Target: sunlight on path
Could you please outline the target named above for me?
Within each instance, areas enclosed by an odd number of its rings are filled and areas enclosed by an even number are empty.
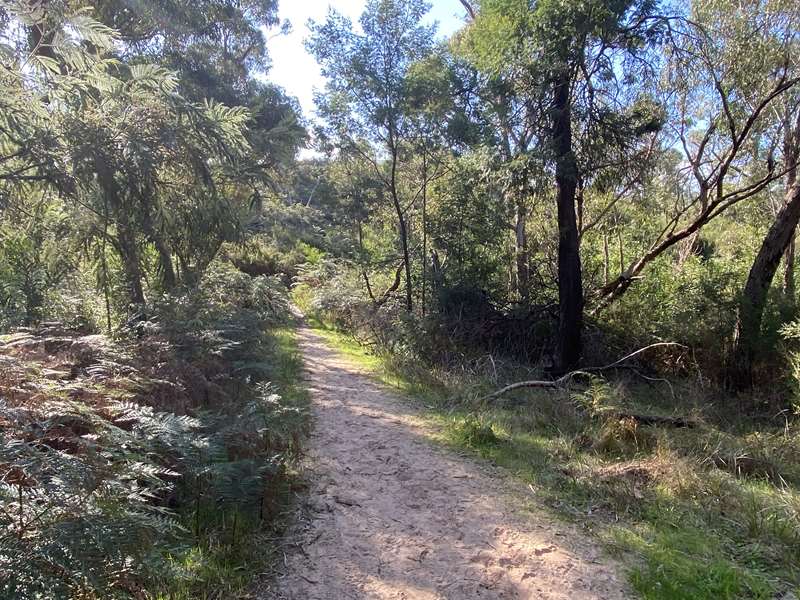
[[[369,599],[530,599],[626,598],[626,587],[612,566],[598,556],[600,552],[567,525],[544,520],[536,521],[514,514],[513,493],[502,479],[491,474],[487,468],[435,446],[425,439],[425,426],[408,404],[358,372],[357,368],[328,348],[317,334],[305,327],[297,332],[306,361],[314,407],[315,430],[309,442],[307,466],[310,489],[294,530],[289,533],[284,570],[261,596],[265,599],[308,600]]]

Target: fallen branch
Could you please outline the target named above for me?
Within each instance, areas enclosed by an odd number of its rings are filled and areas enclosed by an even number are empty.
[[[523,388],[562,389],[566,389],[574,377],[581,375],[590,377],[595,373],[615,368],[630,359],[648,350],[656,347],[671,346],[686,347],[678,343],[670,342],[659,342],[640,349],[608,365],[597,367],[591,367],[581,370],[572,371],[555,380],[536,380],[524,381],[511,384],[491,394],[484,399],[489,400],[494,400],[511,391]]]
[[[680,428],[694,428],[699,424],[695,421],[680,417],[668,417],[652,415],[645,415],[630,413],[617,413],[615,416],[619,419],[629,419],[635,421],[637,424],[647,426],[660,426]]]

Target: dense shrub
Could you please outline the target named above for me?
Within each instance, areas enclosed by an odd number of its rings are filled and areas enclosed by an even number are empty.
[[[298,437],[306,418],[294,399],[283,398],[273,384],[285,361],[268,329],[288,320],[287,292],[275,278],[247,276],[228,264],[215,263],[192,294],[161,299],[122,330],[116,340],[52,324],[6,335],[0,348],[0,509],[0,598],[37,599],[154,597],[159,591],[192,597],[235,586],[236,578],[212,562],[235,566],[232,557],[240,548],[262,544],[252,538],[274,517],[287,462],[298,452]]]

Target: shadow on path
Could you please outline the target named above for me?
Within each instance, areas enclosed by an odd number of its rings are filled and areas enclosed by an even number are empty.
[[[298,330],[312,396],[315,426],[309,445],[306,469],[310,490],[291,533],[283,570],[260,597],[274,600],[403,599],[536,599],[627,598],[627,589],[613,566],[599,558],[599,550],[568,525],[545,519],[528,518],[514,508],[515,494],[508,483],[484,466],[431,444],[425,436],[426,427],[409,404],[374,382],[330,348],[315,332],[305,327]]]

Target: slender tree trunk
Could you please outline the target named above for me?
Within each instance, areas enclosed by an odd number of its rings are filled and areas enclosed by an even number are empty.
[[[783,258],[782,296],[781,309],[781,317],[784,322],[789,322],[797,316],[796,286],[794,273],[796,249],[796,236],[797,232],[796,229],[792,236]]]
[[[515,235],[516,285],[519,297],[523,303],[527,304],[529,297],[529,273],[528,248],[526,230],[526,211],[523,201],[517,200],[516,204]]]
[[[432,290],[435,295],[441,294],[440,293],[445,284],[444,273],[443,274],[441,263],[438,254],[435,249],[432,249],[430,258],[431,260],[431,274]]]
[[[161,279],[164,290],[168,292],[174,290],[177,284],[177,280],[172,260],[172,254],[167,244],[159,231],[153,224],[149,210],[146,210],[143,220],[144,232],[153,244],[159,257],[159,264],[161,272]]]
[[[104,216],[103,241],[101,251],[101,257],[102,276],[104,297],[106,317],[107,332],[110,336],[112,329],[110,286],[108,265],[107,254],[108,230],[109,221],[108,206],[108,199],[104,196]]]
[[[159,259],[159,264],[161,272],[161,280],[164,291],[170,292],[174,290],[177,284],[177,280],[170,250],[162,237],[148,222],[146,226],[146,232],[156,249]]]
[[[800,184],[796,177],[796,170],[792,169],[787,177],[786,203],[775,219],[762,244],[751,268],[741,297],[734,339],[734,347],[728,375],[729,383],[734,389],[746,389],[752,386],[752,369],[761,335],[762,318],[769,290],[781,259],[789,246],[800,218]]]
[[[579,247],[579,235],[576,216],[577,164],[572,146],[570,81],[567,73],[562,73],[555,82],[553,116],[553,139],[556,156],[556,197],[559,232],[558,265],[559,300],[559,328],[556,355],[556,371],[564,372],[574,367],[579,361],[582,349],[583,295],[581,265]]]
[[[412,312],[413,308],[412,283],[409,246],[408,241],[407,227],[398,196],[397,197],[396,190],[393,194],[393,201],[398,219],[399,233],[402,247],[405,276],[406,306],[407,312]]]
[[[142,275],[137,245],[135,236],[127,222],[118,223],[118,238],[120,253],[128,295],[129,302],[133,305],[143,305],[145,301],[142,284]]]
[[[405,217],[402,208],[397,187],[397,149],[394,142],[394,136],[390,128],[391,175],[390,178],[390,191],[397,218],[404,263],[406,295],[406,310],[410,313],[413,309],[413,294],[410,257],[407,226]]]
[[[784,256],[783,293],[786,301],[789,306],[794,306],[796,295],[796,287],[794,274],[796,241],[796,231],[792,236]]]
[[[427,163],[427,159],[424,155],[423,160],[423,177],[422,200],[422,271],[421,294],[421,301],[422,315],[425,316],[426,312],[427,271],[427,186],[428,182]]]

